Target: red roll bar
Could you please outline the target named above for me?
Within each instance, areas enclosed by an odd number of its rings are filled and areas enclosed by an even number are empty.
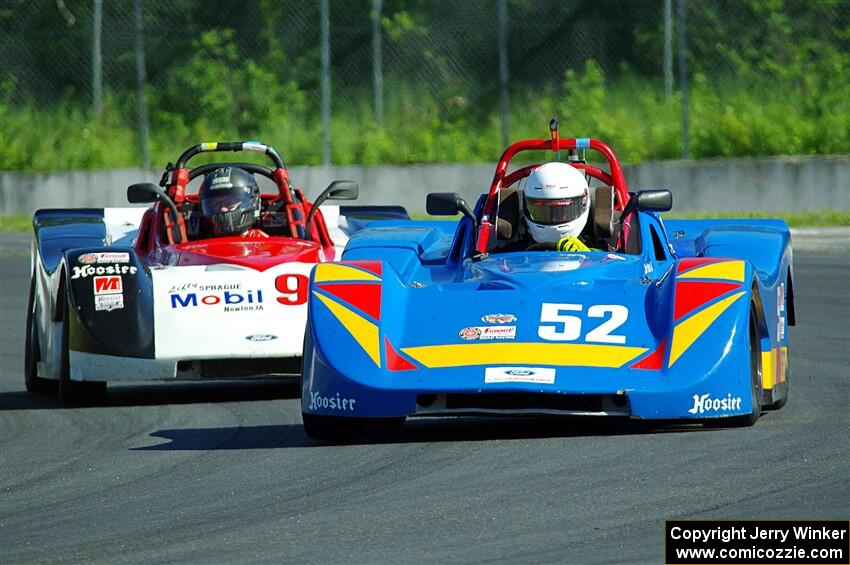
[[[476,252],[486,253],[489,238],[494,226],[492,219],[497,209],[499,190],[504,186],[508,186],[531,172],[535,166],[525,167],[508,175],[507,171],[509,162],[518,153],[524,151],[549,151],[558,152],[562,150],[595,150],[605,158],[608,164],[610,173],[589,165],[567,162],[597,179],[612,184],[616,194],[615,209],[622,211],[629,199],[629,195],[624,176],[617,157],[609,146],[599,140],[588,138],[558,139],[557,124],[551,130],[551,138],[547,140],[524,140],[510,145],[501,155],[483,210],[476,243]]]

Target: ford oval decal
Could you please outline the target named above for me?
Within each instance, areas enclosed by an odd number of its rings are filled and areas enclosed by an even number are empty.
[[[278,338],[277,336],[269,334],[258,334],[254,335],[246,336],[245,339],[249,341],[256,342],[264,342],[273,340]]]

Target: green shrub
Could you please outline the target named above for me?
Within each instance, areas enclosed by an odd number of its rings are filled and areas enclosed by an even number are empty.
[[[212,30],[196,38],[194,50],[160,90],[148,90],[151,129],[150,146],[152,167],[161,167],[188,146],[202,141],[257,139],[275,146],[289,165],[313,165],[321,163],[321,118],[317,105],[295,84],[267,71],[263,64],[237,54],[232,30]],[[698,73],[691,80],[689,104],[691,158],[764,156],[768,155],[850,153],[850,72],[847,68],[848,54],[827,51],[814,68],[806,61],[782,72],[744,72],[734,79],[712,80]],[[422,85],[389,80],[385,82],[385,119],[382,127],[373,122],[370,90],[351,91],[333,101],[331,150],[333,164],[401,164],[439,162],[494,162],[503,150],[500,114],[483,111],[480,104],[458,93],[435,96]],[[592,60],[579,71],[567,71],[562,83],[533,89],[515,85],[511,94],[511,139],[545,138],[550,117],[559,116],[562,137],[593,137],[607,142],[624,162],[681,158],[681,101],[677,93],[667,98],[659,81],[641,77],[625,68],[612,79]],[[97,120],[87,108],[68,99],[49,108],[11,102],[15,84],[10,78],[0,84],[0,170],[61,170],[139,166],[139,141],[135,126],[135,98],[131,95],[107,95],[102,116]]]

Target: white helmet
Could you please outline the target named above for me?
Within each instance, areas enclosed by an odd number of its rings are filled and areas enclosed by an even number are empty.
[[[524,211],[528,230],[532,238],[537,242],[555,242],[564,237],[570,236],[575,237],[579,235],[585,226],[589,212],[589,187],[584,175],[580,171],[565,163],[552,162],[541,165],[528,176],[524,190]]]

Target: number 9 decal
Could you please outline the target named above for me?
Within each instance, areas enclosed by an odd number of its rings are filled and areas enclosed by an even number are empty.
[[[307,276],[300,274],[289,273],[278,276],[275,280],[275,288],[282,296],[277,296],[277,301],[281,304],[289,306],[300,305],[305,303],[307,299],[307,292],[309,284],[309,280]]]

